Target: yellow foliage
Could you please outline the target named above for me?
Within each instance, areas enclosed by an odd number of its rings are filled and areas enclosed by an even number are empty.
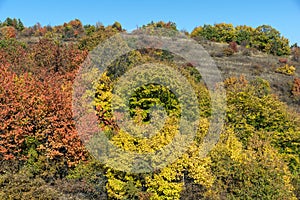
[[[120,180],[113,178],[109,178],[107,183],[106,185],[107,193],[109,197],[119,199],[123,199],[124,194],[125,196],[125,192],[124,188],[126,184],[127,183]]]
[[[236,161],[241,163],[245,158],[242,151],[243,151],[243,146],[242,144],[237,138],[232,131],[231,133],[229,133],[226,143],[226,146],[229,151],[231,155],[232,156],[230,156],[232,160]]]
[[[146,137],[140,138],[132,136],[131,134],[121,130],[112,139],[113,144],[127,151],[134,151],[140,153],[149,153],[158,150],[171,142],[173,138],[178,132],[178,125],[174,124],[174,119],[167,119],[165,125],[161,131],[160,131],[152,137],[148,138]]]
[[[296,69],[295,67],[291,65],[291,66],[287,64],[285,64],[285,65],[276,69],[276,72],[288,75],[294,75],[296,70]]]
[[[293,193],[294,188],[291,183],[291,174],[286,163],[283,160],[281,155],[271,146],[269,141],[261,138],[265,134],[258,132],[251,139],[246,149],[244,149],[242,144],[238,139],[232,130],[228,129],[222,135],[220,141],[210,155],[212,160],[213,174],[216,178],[216,180],[213,184],[212,189],[216,191],[211,190],[205,193],[206,197],[216,199],[220,198],[223,189],[227,190],[227,197],[234,198],[238,197],[243,198],[248,197],[266,192],[266,197],[273,196],[276,192],[276,198],[285,196],[288,199],[297,199]],[[222,181],[227,180],[229,181],[234,179],[235,184],[232,185]],[[278,191],[270,191],[271,187],[276,187]]]
[[[209,158],[204,158],[194,157],[189,159],[189,170],[188,168],[189,174],[187,175],[194,179],[194,182],[203,186],[206,188],[210,188],[213,184],[215,180],[210,170],[211,159],[208,157]]]
[[[180,168],[176,167],[176,163],[171,165],[161,170],[160,174],[155,174],[151,176],[146,177],[146,186],[148,187],[147,192],[151,192],[152,196],[151,195],[151,199],[155,200],[176,199],[180,199],[180,194],[182,190],[183,186],[183,182],[181,181],[182,177],[180,170]]]
[[[200,32],[204,29],[200,26],[198,27],[196,27],[191,33],[191,37],[197,37],[199,35],[199,31]]]

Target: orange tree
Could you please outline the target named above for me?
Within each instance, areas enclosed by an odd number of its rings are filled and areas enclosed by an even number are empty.
[[[64,158],[70,166],[85,158],[85,151],[76,133],[72,119],[71,104],[71,83],[59,75],[53,76],[49,75],[42,81],[38,80],[34,77],[28,74],[18,75],[8,70],[8,65],[2,65],[0,69],[1,77],[0,81],[1,83],[0,89],[1,93],[1,121],[0,119],[1,127],[1,153],[0,155],[2,159],[28,159],[27,152],[32,142],[29,141],[35,140],[35,147],[41,154],[45,154],[52,159],[57,159]]]

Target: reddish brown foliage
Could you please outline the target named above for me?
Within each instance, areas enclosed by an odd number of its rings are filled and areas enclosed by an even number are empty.
[[[230,42],[228,46],[228,47],[234,51],[234,52],[238,52],[238,50],[237,43],[233,41],[234,42]]]
[[[293,96],[300,96],[300,78],[295,78],[293,84],[291,92]]]
[[[46,39],[41,39],[38,43],[33,45],[30,49],[30,53],[33,60],[35,66],[39,69],[47,69],[48,71],[57,72],[63,73],[70,72],[77,69],[79,65],[83,62],[86,57],[88,52],[77,49],[75,45],[69,44],[71,45],[61,45],[52,40]]]
[[[23,159],[22,152],[22,146],[25,146],[25,137],[36,131],[34,125],[37,118],[43,118],[43,114],[41,109],[39,107],[41,106],[40,91],[40,85],[36,86],[32,84],[33,80],[32,77],[25,75],[23,77],[19,77],[15,74],[9,71],[7,66],[0,65],[0,107],[1,105],[0,114],[0,133],[1,131],[0,140],[1,152],[0,157],[4,157],[6,159],[15,158],[16,156]]]
[[[297,62],[299,61],[300,55],[300,47],[295,47],[293,48],[292,49],[292,57],[293,55],[292,59]]]
[[[277,61],[279,61],[279,63],[283,63],[286,64],[288,60],[285,58],[281,58]]]
[[[237,89],[246,87],[248,85],[248,81],[246,80],[245,76],[241,75],[240,77],[232,77],[228,78],[225,80],[224,81],[224,85],[226,88]]]
[[[8,39],[9,38],[16,38],[16,29],[12,26],[4,26],[6,27],[2,27],[0,31],[4,38]]]
[[[5,63],[9,63],[10,65],[10,69],[18,74],[23,73],[26,67],[29,68],[28,66],[31,66],[30,60],[28,58],[28,54],[26,51],[26,50],[22,44],[13,40],[7,40],[7,44],[1,48],[0,49],[0,63],[4,64]]]
[[[78,136],[73,122],[71,105],[72,101],[72,82],[75,75],[75,71],[86,56],[87,52],[76,49],[71,45],[67,46],[60,46],[49,40],[42,40],[38,43],[33,45],[29,50],[18,47],[16,53],[20,53],[19,57],[16,55],[9,57],[8,51],[0,51],[0,58],[1,62],[0,67],[0,159],[27,159],[28,144],[25,142],[29,138],[34,138],[38,143],[37,149],[40,154],[44,154],[52,159],[65,159],[70,167],[79,161],[86,159],[87,154]],[[25,63],[31,63],[31,68],[27,71],[36,72],[31,75],[27,72],[21,70],[18,76],[11,67],[16,66],[20,69]]]

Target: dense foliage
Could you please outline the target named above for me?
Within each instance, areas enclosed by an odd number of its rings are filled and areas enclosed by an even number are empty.
[[[95,89],[94,102],[100,127],[104,130],[111,143],[127,151],[142,152],[152,152],[170,143],[178,131],[178,119],[180,115],[180,104],[174,93],[166,87],[155,84],[143,85],[135,90],[129,101],[130,115],[136,124],[143,125],[156,118],[150,114],[152,106],[160,106],[165,109],[168,118],[160,131],[149,138],[134,137],[118,126],[112,112],[112,99],[114,86],[123,74],[134,67],[146,63],[154,63],[166,65],[184,75],[196,93],[200,110],[200,121],[195,138],[187,151],[174,162],[163,168],[150,173],[127,173],[113,169],[95,159],[86,149],[79,137],[73,121],[72,104],[73,83],[80,66],[88,56],[88,52],[114,34],[125,31],[119,21],[106,27],[99,23],[95,25],[83,25],[77,18],[60,26],[42,26],[38,24],[32,27],[25,27],[20,20],[8,18],[0,24],[0,199],[57,199],[61,198],[86,199],[274,199],[300,199],[300,118],[273,94],[269,82],[259,78],[249,81],[244,76],[227,78],[224,82],[227,93],[227,106],[225,123],[218,143],[206,157],[201,157],[203,139],[210,127],[211,105],[210,93],[197,70],[192,63],[182,63],[178,66],[172,54],[161,50],[147,49],[139,49],[122,56],[113,62],[99,79]],[[190,36],[196,38],[201,37],[218,42],[228,42],[227,53],[232,55],[238,51],[237,45],[244,45],[277,55],[285,55],[290,53],[287,39],[281,36],[278,31],[269,26],[262,26],[255,28],[244,26],[234,27],[228,23],[196,27]],[[151,30],[161,27],[177,32],[176,23],[152,22],[145,26]],[[296,77],[291,85],[291,95],[299,101],[300,91],[300,80]],[[284,75],[294,75],[296,67],[286,64],[276,70]],[[298,47],[294,47],[294,59],[298,58]]]
[[[191,34],[192,37],[201,39],[202,38],[218,42],[232,42],[234,41],[241,45],[252,47],[267,53],[277,55],[279,56],[284,55],[289,55],[291,52],[288,39],[281,36],[280,32],[268,25],[263,25],[256,27],[258,28],[254,28],[247,26],[237,26],[235,27],[231,24],[219,23],[221,24],[199,26],[194,29]]]

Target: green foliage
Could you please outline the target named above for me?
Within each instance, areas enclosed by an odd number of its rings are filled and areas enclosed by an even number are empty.
[[[205,25],[202,27],[198,27],[193,30],[191,34],[192,37],[200,37],[213,41],[217,41],[218,35],[217,30],[214,26],[210,25]]]
[[[251,46],[263,51],[264,52],[280,56],[283,55],[289,55],[291,52],[289,45],[289,40],[283,37],[281,37],[280,32],[268,25],[264,25],[257,27],[254,32],[253,40],[251,44]]]
[[[299,133],[295,131],[297,126],[289,116],[285,106],[272,95],[269,83],[261,78],[248,83],[245,77],[228,79],[224,82],[227,89],[227,118],[226,125],[228,130],[223,133],[222,140],[206,159],[198,157],[202,139],[208,129],[208,121],[204,118],[199,129],[199,134],[190,150],[174,163],[156,172],[141,176],[110,170],[107,176],[108,181],[106,186],[109,198],[121,199],[126,198],[136,199],[146,196],[150,199],[177,199],[188,196],[187,192],[191,187],[198,191],[193,197],[204,197],[210,199],[226,198],[230,199],[241,198],[254,198],[295,199],[299,188],[297,187],[299,166]],[[111,137],[113,144],[127,151],[146,152],[151,152],[158,149],[171,141],[176,131],[175,121],[169,119],[160,133],[151,138],[151,140],[136,138],[126,132],[117,130],[119,132]],[[132,117],[137,117],[143,124],[148,121],[148,109],[155,104],[163,103],[166,108],[176,107],[176,103],[166,107],[166,102],[172,102],[172,94],[160,86],[150,84],[137,89],[130,101]],[[109,111],[110,98],[104,99],[112,94],[109,86],[106,90],[103,84],[99,89],[98,102],[103,97],[105,105]],[[194,76],[190,73],[192,69],[183,69],[182,71],[190,80],[196,91],[206,93],[199,82],[194,80]],[[209,110],[209,98],[203,98],[202,94],[202,100],[206,103],[205,110]],[[109,78],[102,77],[103,83],[113,84]],[[204,117],[209,117],[208,112]]]
[[[180,199],[180,194],[182,190],[183,186],[183,182],[180,180],[182,179],[181,168],[180,166],[176,166],[177,164],[178,163],[171,165],[161,170],[159,174],[154,174],[151,176],[147,176],[146,179],[147,193],[148,191],[151,195],[150,199],[156,199],[160,200],[165,199]]]
[[[219,42],[230,42],[235,41],[239,44],[245,46],[253,47],[261,51],[271,54],[277,55],[279,56],[284,55],[288,55],[292,52],[289,46],[289,40],[280,35],[279,31],[268,25],[263,25],[259,26],[255,29],[248,26],[237,26],[235,27],[231,24],[219,23],[221,24],[209,25],[205,25],[202,27],[197,27],[192,31],[191,36],[194,38],[204,38],[212,41]]]
[[[250,84],[242,77],[240,79],[234,78],[229,79],[225,82],[228,89],[227,95],[228,101],[227,122],[230,127],[232,127],[238,138],[243,142],[243,146],[248,149],[252,145],[253,139],[261,141],[268,141],[272,147],[278,151],[280,160],[284,161],[289,170],[285,173],[289,173],[288,177],[295,190],[295,194],[299,194],[299,189],[298,185],[299,179],[299,148],[300,144],[299,123],[299,118],[289,113],[288,112],[284,104],[279,101],[274,96],[269,93],[269,86],[267,82],[260,79]],[[258,150],[257,153],[261,153]]]
[[[19,19],[14,18],[12,19],[8,17],[9,18],[6,18],[4,22],[1,23],[0,21],[0,27],[7,26],[11,26],[15,28],[16,30],[21,31],[24,29],[24,26],[21,20]]]
[[[123,29],[122,30],[122,26],[119,22],[115,22],[112,26],[112,28],[114,28],[118,30],[118,31],[122,31]]]
[[[251,42],[254,30],[252,27],[247,26],[243,25],[245,26],[236,26],[236,41],[237,43],[242,45],[245,46],[249,45]]]
[[[27,47],[27,45],[23,42],[17,40],[13,38],[9,39],[0,40],[0,50],[1,50],[4,52],[13,54],[11,53],[18,51],[20,49],[26,49]],[[9,60],[11,59],[6,59]]]
[[[43,27],[39,24],[28,28],[24,27],[20,20],[7,18],[1,25],[9,36],[34,36],[45,37],[38,41],[11,39],[0,40],[0,186],[0,199],[76,199],[80,198],[93,199],[293,199],[300,198],[300,118],[287,110],[286,106],[273,95],[269,83],[262,79],[255,79],[249,83],[244,77],[238,78],[233,77],[224,81],[227,92],[227,114],[220,141],[206,157],[201,156],[205,152],[202,142],[210,127],[211,107],[211,96],[193,63],[186,63],[179,67],[172,62],[178,58],[170,52],[157,49],[141,49],[132,51],[116,59],[99,79],[95,87],[94,104],[100,126],[112,144],[124,150],[139,153],[149,153],[154,152],[169,144],[178,133],[181,113],[180,100],[169,87],[152,83],[140,86],[132,94],[129,99],[129,115],[137,125],[148,125],[150,121],[161,122],[161,118],[152,115],[151,109],[156,106],[165,109],[167,116],[162,128],[149,137],[136,137],[117,125],[118,112],[113,116],[111,107],[114,87],[124,74],[145,63],[150,63],[156,66],[157,74],[162,75],[169,69],[161,66],[166,65],[182,75],[188,80],[184,83],[173,83],[181,89],[190,84],[196,94],[200,110],[200,121],[195,138],[184,155],[176,155],[178,159],[164,167],[149,173],[136,174],[117,171],[97,161],[88,155],[81,142],[74,127],[71,104],[72,94],[72,84],[77,71],[87,55],[87,50],[91,50],[111,36],[124,30],[119,22],[105,28],[102,24],[84,26],[77,18],[61,26]],[[255,28],[222,23],[195,28],[191,34],[193,38],[207,39],[219,42],[231,42],[226,50],[229,56],[238,51],[237,44],[245,46],[249,51],[255,48],[267,53],[278,55],[289,54],[288,40],[282,37],[278,31],[271,27],[265,25]],[[173,30],[174,35],[178,34],[176,23],[152,22],[142,28],[148,28],[149,32],[161,27]],[[277,71],[292,76],[296,70],[293,66],[285,65]],[[299,94],[299,80],[295,79],[291,91],[294,98]],[[146,80],[146,76],[136,75],[133,80],[138,81]],[[124,107],[124,101],[114,106]],[[159,83],[161,76],[153,76]],[[132,159],[122,155],[120,159]],[[181,98],[188,99],[188,93]],[[189,106],[189,111],[195,109]],[[130,85],[129,81],[123,85]],[[294,51],[298,50],[295,45]]]
[[[235,29],[232,24],[229,24],[221,23],[219,24],[215,24],[214,26],[210,25],[205,25],[202,27],[198,27],[193,30],[191,34],[192,37],[199,37],[199,36],[212,41],[219,42],[229,42],[234,41],[236,40],[236,36]]]
[[[84,29],[87,36],[89,36],[96,31],[96,27],[93,25],[84,25]]]
[[[177,29],[176,23],[172,22],[170,22],[170,21],[166,23],[162,21],[157,22],[153,22],[152,20],[152,22],[148,24],[143,26],[143,28],[147,28],[145,27],[150,28],[150,27],[153,28],[163,28],[170,29],[175,31],[179,31]]]
[[[215,24],[216,30],[218,34],[217,41],[222,42],[231,42],[236,40],[236,32],[235,27],[231,24],[221,23],[219,24]]]
[[[82,162],[69,172],[66,178],[73,181],[78,182],[82,182],[86,184],[90,191],[89,192],[95,199],[97,196],[102,198],[107,196],[106,195],[106,188],[107,178],[105,177],[106,169],[102,164],[95,160],[91,158],[90,160],[86,162]]]
[[[0,198],[3,199],[14,199],[18,200],[18,199],[22,200],[31,199],[46,199],[53,200],[57,199],[60,195],[54,190],[50,187],[44,186],[45,183],[44,183],[42,179],[37,180],[33,180],[29,178],[20,176],[15,176],[14,178],[10,177],[11,181],[7,183],[7,187],[2,187],[2,189],[0,193]],[[20,193],[19,191],[24,191]]]
[[[108,67],[107,75],[113,80],[121,76],[127,71],[134,67],[142,64],[149,60],[149,58],[138,51],[132,51],[127,54],[121,56],[113,62]]]
[[[21,170],[15,173],[9,171],[4,174],[0,174],[0,199],[14,199],[18,200],[33,199],[46,199],[53,200],[59,198],[59,193],[53,188],[49,185],[40,177],[35,177],[28,168],[24,167]]]
[[[166,111],[169,116],[173,115],[178,117],[180,113],[179,111],[180,109],[179,103],[174,93],[173,93],[165,87],[159,85],[149,84],[150,85],[142,86],[143,87],[137,89],[129,100],[130,111],[131,117],[132,117],[136,116],[137,112],[136,108],[137,109],[142,109],[144,113],[141,113],[142,117],[143,122],[149,121],[150,117],[150,109],[151,107],[161,105]]]
[[[241,144],[232,131],[229,131],[223,135],[220,142],[210,154],[212,161],[212,172],[216,179],[212,188],[213,192],[208,195],[211,199],[220,199],[224,198],[229,199],[297,199],[293,192],[294,188],[291,183],[291,175],[286,165],[277,151],[272,147],[268,141],[258,139],[257,135],[251,138],[248,144],[247,149],[243,149]]]
[[[106,183],[107,194],[110,199],[139,199],[140,196],[146,193],[147,192],[143,191],[143,186],[145,182],[143,174],[138,175],[120,172],[109,169],[107,170],[106,176],[108,179],[107,185]]]
[[[253,135],[254,131],[276,131],[284,132],[290,128],[294,126],[290,121],[287,113],[283,104],[273,97],[275,96],[268,93],[269,87],[266,83],[258,80],[255,82],[255,85],[250,84],[242,77],[239,79],[235,78],[227,79],[225,83],[228,89],[227,94],[227,103],[228,107],[227,114],[227,123],[234,126],[239,138],[243,141],[247,141]]]
[[[83,49],[92,50],[101,42],[102,42],[115,34],[119,32],[116,28],[112,28],[111,26],[106,27],[102,26],[93,31],[93,28],[91,28],[88,31],[89,34],[80,38],[79,43],[79,49]]]

